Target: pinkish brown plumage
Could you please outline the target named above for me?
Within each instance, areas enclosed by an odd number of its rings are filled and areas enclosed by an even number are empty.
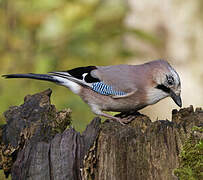
[[[7,78],[29,78],[41,80],[51,81],[69,88],[73,92],[81,97],[91,108],[95,114],[119,121],[121,123],[127,122],[128,120],[115,117],[103,112],[104,111],[126,112],[133,111],[137,111],[149,105],[157,103],[160,100],[169,96],[173,99],[178,106],[182,106],[180,95],[181,91],[181,85],[179,76],[175,70],[171,67],[167,61],[161,60],[158,60],[139,65],[125,65],[103,66],[93,66],[81,67],[66,71],[52,72],[48,74],[17,74],[3,75]]]

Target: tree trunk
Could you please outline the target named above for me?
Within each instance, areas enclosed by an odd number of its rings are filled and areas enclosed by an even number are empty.
[[[64,180],[71,179],[75,180],[79,179],[114,180],[169,180],[178,179],[174,174],[174,169],[179,167],[181,163],[180,153],[186,141],[192,137],[195,142],[202,142],[202,131],[198,132],[192,129],[195,127],[202,127],[203,123],[203,111],[199,108],[194,112],[193,107],[186,108],[179,111],[173,109],[172,121],[164,120],[153,122],[146,116],[138,113],[132,114],[120,114],[121,118],[128,116],[134,116],[135,119],[129,124],[124,126],[116,122],[111,122],[107,121],[101,123],[100,118],[96,118],[90,123],[82,134],[74,130],[71,126],[70,110],[68,109],[58,112],[54,106],[50,104],[51,89],[31,96],[25,96],[25,102],[21,106],[11,107],[5,114],[7,124],[1,127],[0,136],[1,145],[0,146],[0,166],[4,171],[7,177],[10,173],[13,180]],[[71,127],[66,129],[67,125]]]

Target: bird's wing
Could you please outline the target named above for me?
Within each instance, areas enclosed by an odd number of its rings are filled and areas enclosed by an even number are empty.
[[[92,76],[96,77],[102,81],[103,83],[108,85],[111,86],[114,91],[124,92],[123,94],[119,95],[120,94],[112,95],[113,98],[121,98],[128,97],[134,94],[137,90],[137,89],[134,76],[133,77],[133,72],[132,67],[134,66],[126,65],[116,65],[114,66],[98,66],[95,70],[91,72]]]
[[[94,91],[100,94],[105,95],[111,96],[113,98],[121,98],[128,97],[135,93],[137,89],[134,82],[133,84],[131,78],[130,73],[131,73],[130,69],[128,65],[119,65],[115,66],[93,66],[81,67],[66,71],[55,72],[51,72],[50,74],[56,77],[58,77],[70,80],[79,84],[83,86],[86,86],[90,88]]]

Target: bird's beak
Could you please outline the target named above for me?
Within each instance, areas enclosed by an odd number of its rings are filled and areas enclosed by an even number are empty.
[[[182,101],[180,95],[176,95],[174,91],[171,90],[170,92],[170,96],[179,107],[182,107]]]

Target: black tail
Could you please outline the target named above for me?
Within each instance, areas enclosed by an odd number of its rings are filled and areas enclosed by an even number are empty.
[[[34,74],[31,73],[27,74],[14,74],[2,75],[2,77],[9,78],[27,78],[41,80],[49,81],[57,83],[60,83],[60,81],[59,81],[52,76],[53,75],[39,74]]]

